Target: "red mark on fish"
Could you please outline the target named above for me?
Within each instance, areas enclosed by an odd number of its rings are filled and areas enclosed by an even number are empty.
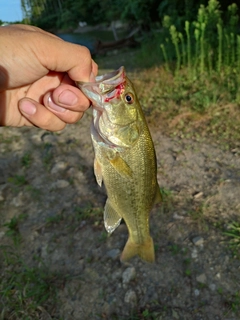
[[[119,84],[118,86],[116,86],[115,90],[110,93],[104,100],[104,102],[109,102],[111,100],[115,98],[119,98],[119,97],[122,93],[124,90],[124,83]]]

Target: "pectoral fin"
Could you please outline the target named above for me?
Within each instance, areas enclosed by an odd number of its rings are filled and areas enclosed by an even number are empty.
[[[96,179],[97,182],[100,187],[101,187],[102,183],[102,171],[101,166],[97,159],[96,158],[95,156],[94,163],[94,172]]]
[[[119,156],[118,156],[113,159],[109,160],[110,163],[119,174],[124,178],[131,178],[132,180],[132,171],[131,169],[125,161]]]
[[[109,202],[109,200],[108,199],[105,205],[104,212],[104,224],[106,229],[108,233],[112,233],[119,225],[121,221],[122,217],[114,210]]]

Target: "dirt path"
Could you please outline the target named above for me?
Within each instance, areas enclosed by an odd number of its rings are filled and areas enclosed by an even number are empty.
[[[127,229],[123,223],[110,237],[106,236],[102,219],[102,209],[106,198],[104,190],[97,186],[92,170],[93,154],[89,131],[91,115],[87,114],[78,124],[69,126],[60,134],[52,134],[36,129],[20,129],[0,128],[0,224],[0,237],[3,245],[11,241],[5,234],[7,228],[2,225],[18,215],[23,215],[19,228],[22,240],[21,247],[21,256],[28,266],[35,266],[43,262],[51,272],[57,272],[64,280],[58,288],[58,303],[55,307],[46,305],[41,319],[87,320],[94,319],[140,319],[239,320],[240,296],[240,262],[229,248],[229,239],[223,235],[223,230],[227,230],[229,222],[239,220],[240,204],[240,150],[236,148],[229,152],[223,151],[218,145],[167,137],[156,127],[151,127],[158,160],[158,179],[165,196],[163,204],[154,208],[151,217],[151,231],[156,249],[156,263],[152,265],[143,262],[136,258],[125,264],[120,264],[119,257],[127,238]]]

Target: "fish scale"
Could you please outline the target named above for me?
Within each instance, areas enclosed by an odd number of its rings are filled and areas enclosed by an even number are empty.
[[[104,222],[107,232],[112,233],[117,227],[123,217],[129,232],[129,237],[127,242],[121,255],[121,260],[126,261],[138,254],[144,261],[153,262],[155,258],[153,241],[150,235],[149,228],[149,215],[152,208],[155,203],[161,200],[160,191],[156,177],[157,173],[156,159],[154,147],[148,127],[132,83],[127,77],[123,66],[121,68],[109,74],[97,77],[95,83],[76,83],[82,91],[91,101],[94,110],[93,115],[93,121],[91,129],[91,135],[95,153],[94,170],[97,181],[100,186],[104,182],[108,197],[104,210]]]

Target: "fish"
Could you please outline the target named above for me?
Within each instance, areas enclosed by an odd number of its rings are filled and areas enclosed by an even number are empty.
[[[118,226],[123,218],[128,228],[129,236],[119,259],[123,262],[127,261],[137,255],[143,260],[151,263],[155,261],[154,243],[150,233],[149,220],[150,212],[155,203],[161,202],[161,194],[157,178],[157,166],[155,150],[151,135],[142,109],[133,85],[126,74],[125,68],[122,66],[118,70],[96,77],[95,82],[77,82],[76,84],[91,102],[93,109],[93,120],[91,126],[91,136],[95,153],[94,166],[94,171],[97,183],[100,187],[104,184],[108,197],[104,209],[104,224],[107,231],[110,235]]]

